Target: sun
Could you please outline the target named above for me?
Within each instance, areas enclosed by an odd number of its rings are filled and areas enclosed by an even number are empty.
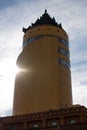
[[[11,77],[9,76],[14,77],[21,69],[15,64],[10,63],[12,62],[3,62],[2,66],[1,64],[0,66],[1,70],[0,68],[0,75],[1,73],[4,77],[8,77],[6,76]]]
[[[14,74],[15,75],[21,71],[21,68],[20,68],[16,65],[13,66],[14,70],[13,72]]]

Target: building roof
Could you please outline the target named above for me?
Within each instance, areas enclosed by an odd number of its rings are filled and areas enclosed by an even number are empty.
[[[32,28],[33,27],[41,25],[50,25],[55,26],[62,29],[62,27],[61,23],[59,24],[56,22],[54,16],[52,19],[50,16],[47,12],[47,11],[46,9],[43,15],[42,13],[42,16],[35,21],[37,22],[30,24],[32,25],[27,28],[23,28],[23,32],[26,33],[26,31]]]
[[[37,130],[35,129],[39,130],[43,129],[41,130],[87,130],[87,108],[83,107],[85,106],[81,106],[75,107],[77,106],[72,106],[71,108],[65,107],[66,108],[61,108],[56,110],[52,110],[41,112],[26,114],[22,115],[18,115],[5,117],[0,117],[0,130],[12,130],[10,129],[19,130]]]

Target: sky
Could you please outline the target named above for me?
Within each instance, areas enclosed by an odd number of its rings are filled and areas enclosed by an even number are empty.
[[[25,34],[21,31],[23,27],[27,28],[30,24],[35,22],[38,17],[39,19],[42,14],[43,14],[46,8],[51,17],[55,16],[55,18],[58,23],[62,23],[62,26],[69,36],[70,51],[71,59],[70,57],[71,63],[71,70],[72,84],[73,104],[78,104],[83,105],[87,107],[87,0],[35,0],[0,0],[0,116],[7,116],[12,114],[13,99],[14,89],[14,85],[16,66],[16,60],[19,54],[21,53],[22,49],[23,35]]]

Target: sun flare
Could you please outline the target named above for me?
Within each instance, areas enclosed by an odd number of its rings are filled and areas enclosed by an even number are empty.
[[[15,65],[11,66],[10,66],[7,68],[4,67],[3,70],[3,75],[5,76],[9,75],[7,76],[14,76],[19,72],[19,68]]]
[[[21,67],[20,69],[16,64],[14,68],[14,73],[15,75],[21,71]]]
[[[0,68],[0,74],[5,77],[8,78],[10,77],[11,79],[13,76],[13,79],[20,70],[21,72],[21,69],[15,64],[10,63],[12,62],[5,62],[1,65],[0,66],[1,70]]]

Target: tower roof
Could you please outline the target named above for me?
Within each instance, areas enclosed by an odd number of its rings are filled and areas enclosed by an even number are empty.
[[[32,23],[31,26],[30,26],[27,28],[23,28],[23,32],[26,33],[26,31],[33,27],[40,25],[52,25],[62,29],[62,25],[57,23],[57,21],[56,23],[54,16],[52,19],[50,16],[47,12],[47,10],[45,10],[44,14],[41,14],[43,15],[34,22],[36,23]]]

